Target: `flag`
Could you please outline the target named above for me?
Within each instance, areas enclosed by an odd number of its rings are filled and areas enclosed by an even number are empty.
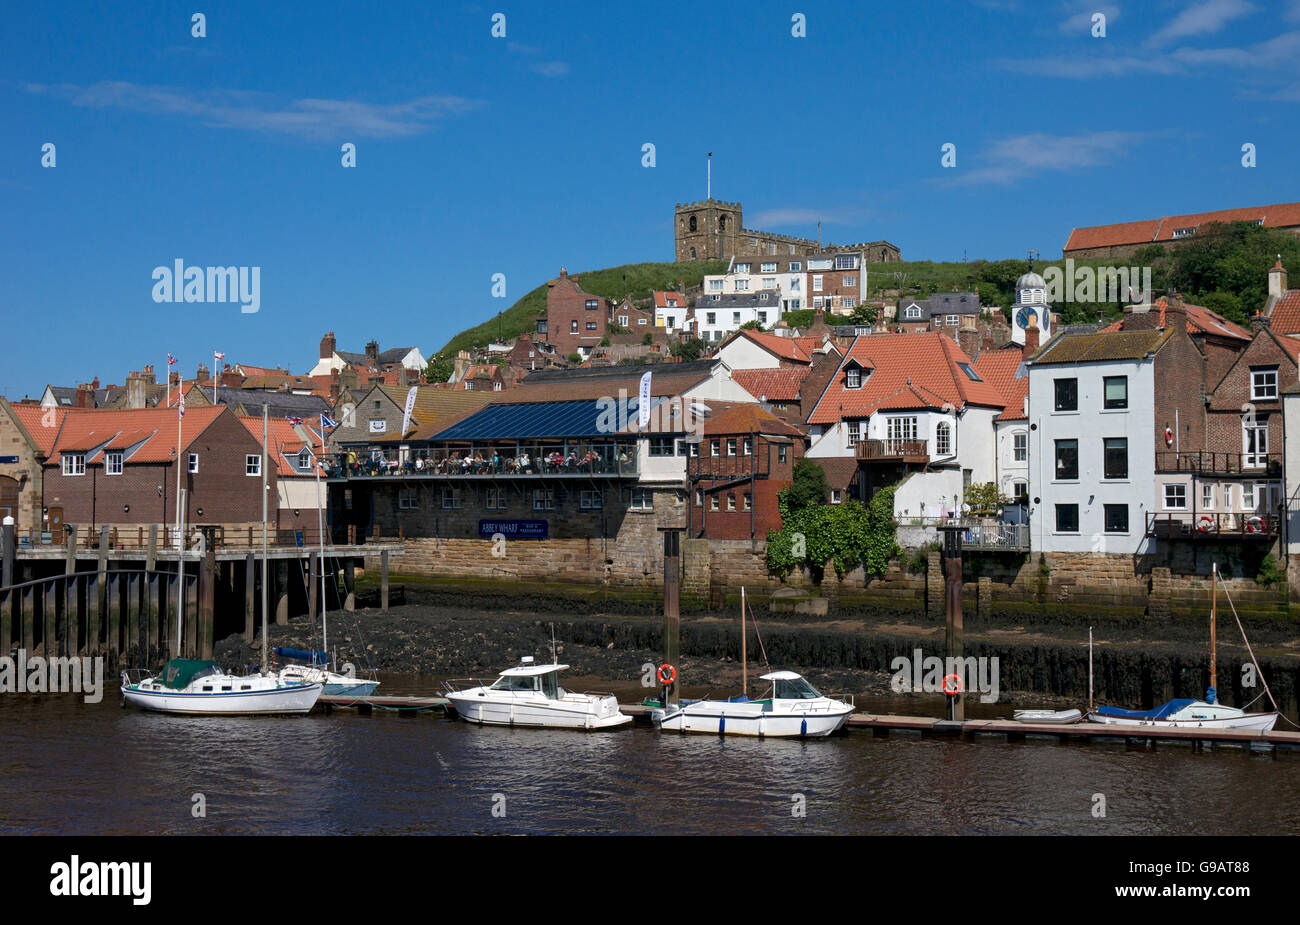
[[[301,417],[292,416],[287,418],[288,423],[292,425],[299,426],[304,424],[304,421]]]
[[[650,422],[651,382],[651,372],[647,371],[641,378],[639,385],[638,406],[638,428],[644,430]]]
[[[327,416],[324,412],[320,416],[321,428],[328,428],[337,427],[338,423]]]
[[[172,365],[176,364],[177,360],[172,354],[168,353],[167,358],[168,365]]]
[[[178,405],[177,406],[180,417],[183,417],[185,413],[185,401],[182,393],[179,397]]]
[[[214,352],[214,359],[224,359],[225,355],[223,352]]]

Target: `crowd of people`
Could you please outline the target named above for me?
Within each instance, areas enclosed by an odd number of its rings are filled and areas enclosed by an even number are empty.
[[[330,473],[336,476],[446,474],[519,474],[598,473],[622,471],[635,463],[632,446],[605,447],[557,448],[536,447],[531,455],[527,450],[504,456],[499,449],[438,452],[419,451],[403,460],[389,456],[374,456],[350,451],[338,454]]]

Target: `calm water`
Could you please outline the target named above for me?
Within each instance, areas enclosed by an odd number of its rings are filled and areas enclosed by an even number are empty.
[[[347,711],[293,718],[177,718],[121,708],[115,687],[99,705],[84,704],[79,696],[0,695],[0,833],[676,833],[699,834],[788,833],[879,834],[902,833],[1292,834],[1300,831],[1300,756],[1038,743],[961,742],[897,736],[880,740],[859,732],[820,742],[663,735],[646,726],[596,734],[481,728],[432,716],[356,715]],[[434,693],[428,678],[383,678],[389,693]],[[1095,820],[1090,813],[1093,793],[1105,794],[1108,816]],[[207,818],[191,818],[191,796],[206,795]],[[806,800],[806,818],[792,816],[795,793]],[[492,816],[495,793],[504,796],[505,818]],[[640,695],[620,690],[623,701]]]

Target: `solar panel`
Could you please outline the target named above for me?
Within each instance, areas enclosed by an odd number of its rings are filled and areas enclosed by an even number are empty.
[[[436,434],[430,439],[438,441],[457,440],[479,441],[548,438],[611,436],[637,418],[638,397],[629,397],[625,411],[619,409],[617,399],[519,404],[491,404],[469,417]],[[665,401],[666,397],[654,397],[651,403],[652,408]]]

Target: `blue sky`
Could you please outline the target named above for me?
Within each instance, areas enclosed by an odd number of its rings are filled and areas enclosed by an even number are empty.
[[[45,383],[123,382],[127,371],[176,353],[187,376],[216,349],[235,361],[307,371],[325,330],[335,330],[341,349],[415,344],[428,353],[559,272],[673,257],[672,206],[705,195],[705,154],[712,150],[714,196],[744,203],[746,226],[814,237],[819,217],[826,240],[892,240],[909,260],[1058,256],[1071,227],[1300,198],[1296,158],[1300,91],[1300,0],[1176,0],[810,3],[716,3],[262,4],[195,1],[6,8],[0,38],[0,204],[0,258],[7,306],[0,350],[0,395],[37,395]],[[261,267],[261,310],[244,315],[236,304],[155,304],[152,271],[181,258],[186,264]],[[491,298],[491,276],[506,274],[507,299]],[[357,168],[340,166],[343,143],[356,144]],[[957,145],[957,167],[940,167],[943,144]],[[1241,167],[1242,144],[1256,145],[1257,167]],[[1093,12],[1106,14],[1106,37],[1091,36]],[[206,15],[206,37],[190,35],[195,10]],[[40,166],[44,143],[56,145],[56,167]],[[806,37],[792,36],[792,14],[805,15]],[[496,12],[505,14],[505,38],[490,35]],[[642,167],[644,143],[655,144],[656,166]]]

